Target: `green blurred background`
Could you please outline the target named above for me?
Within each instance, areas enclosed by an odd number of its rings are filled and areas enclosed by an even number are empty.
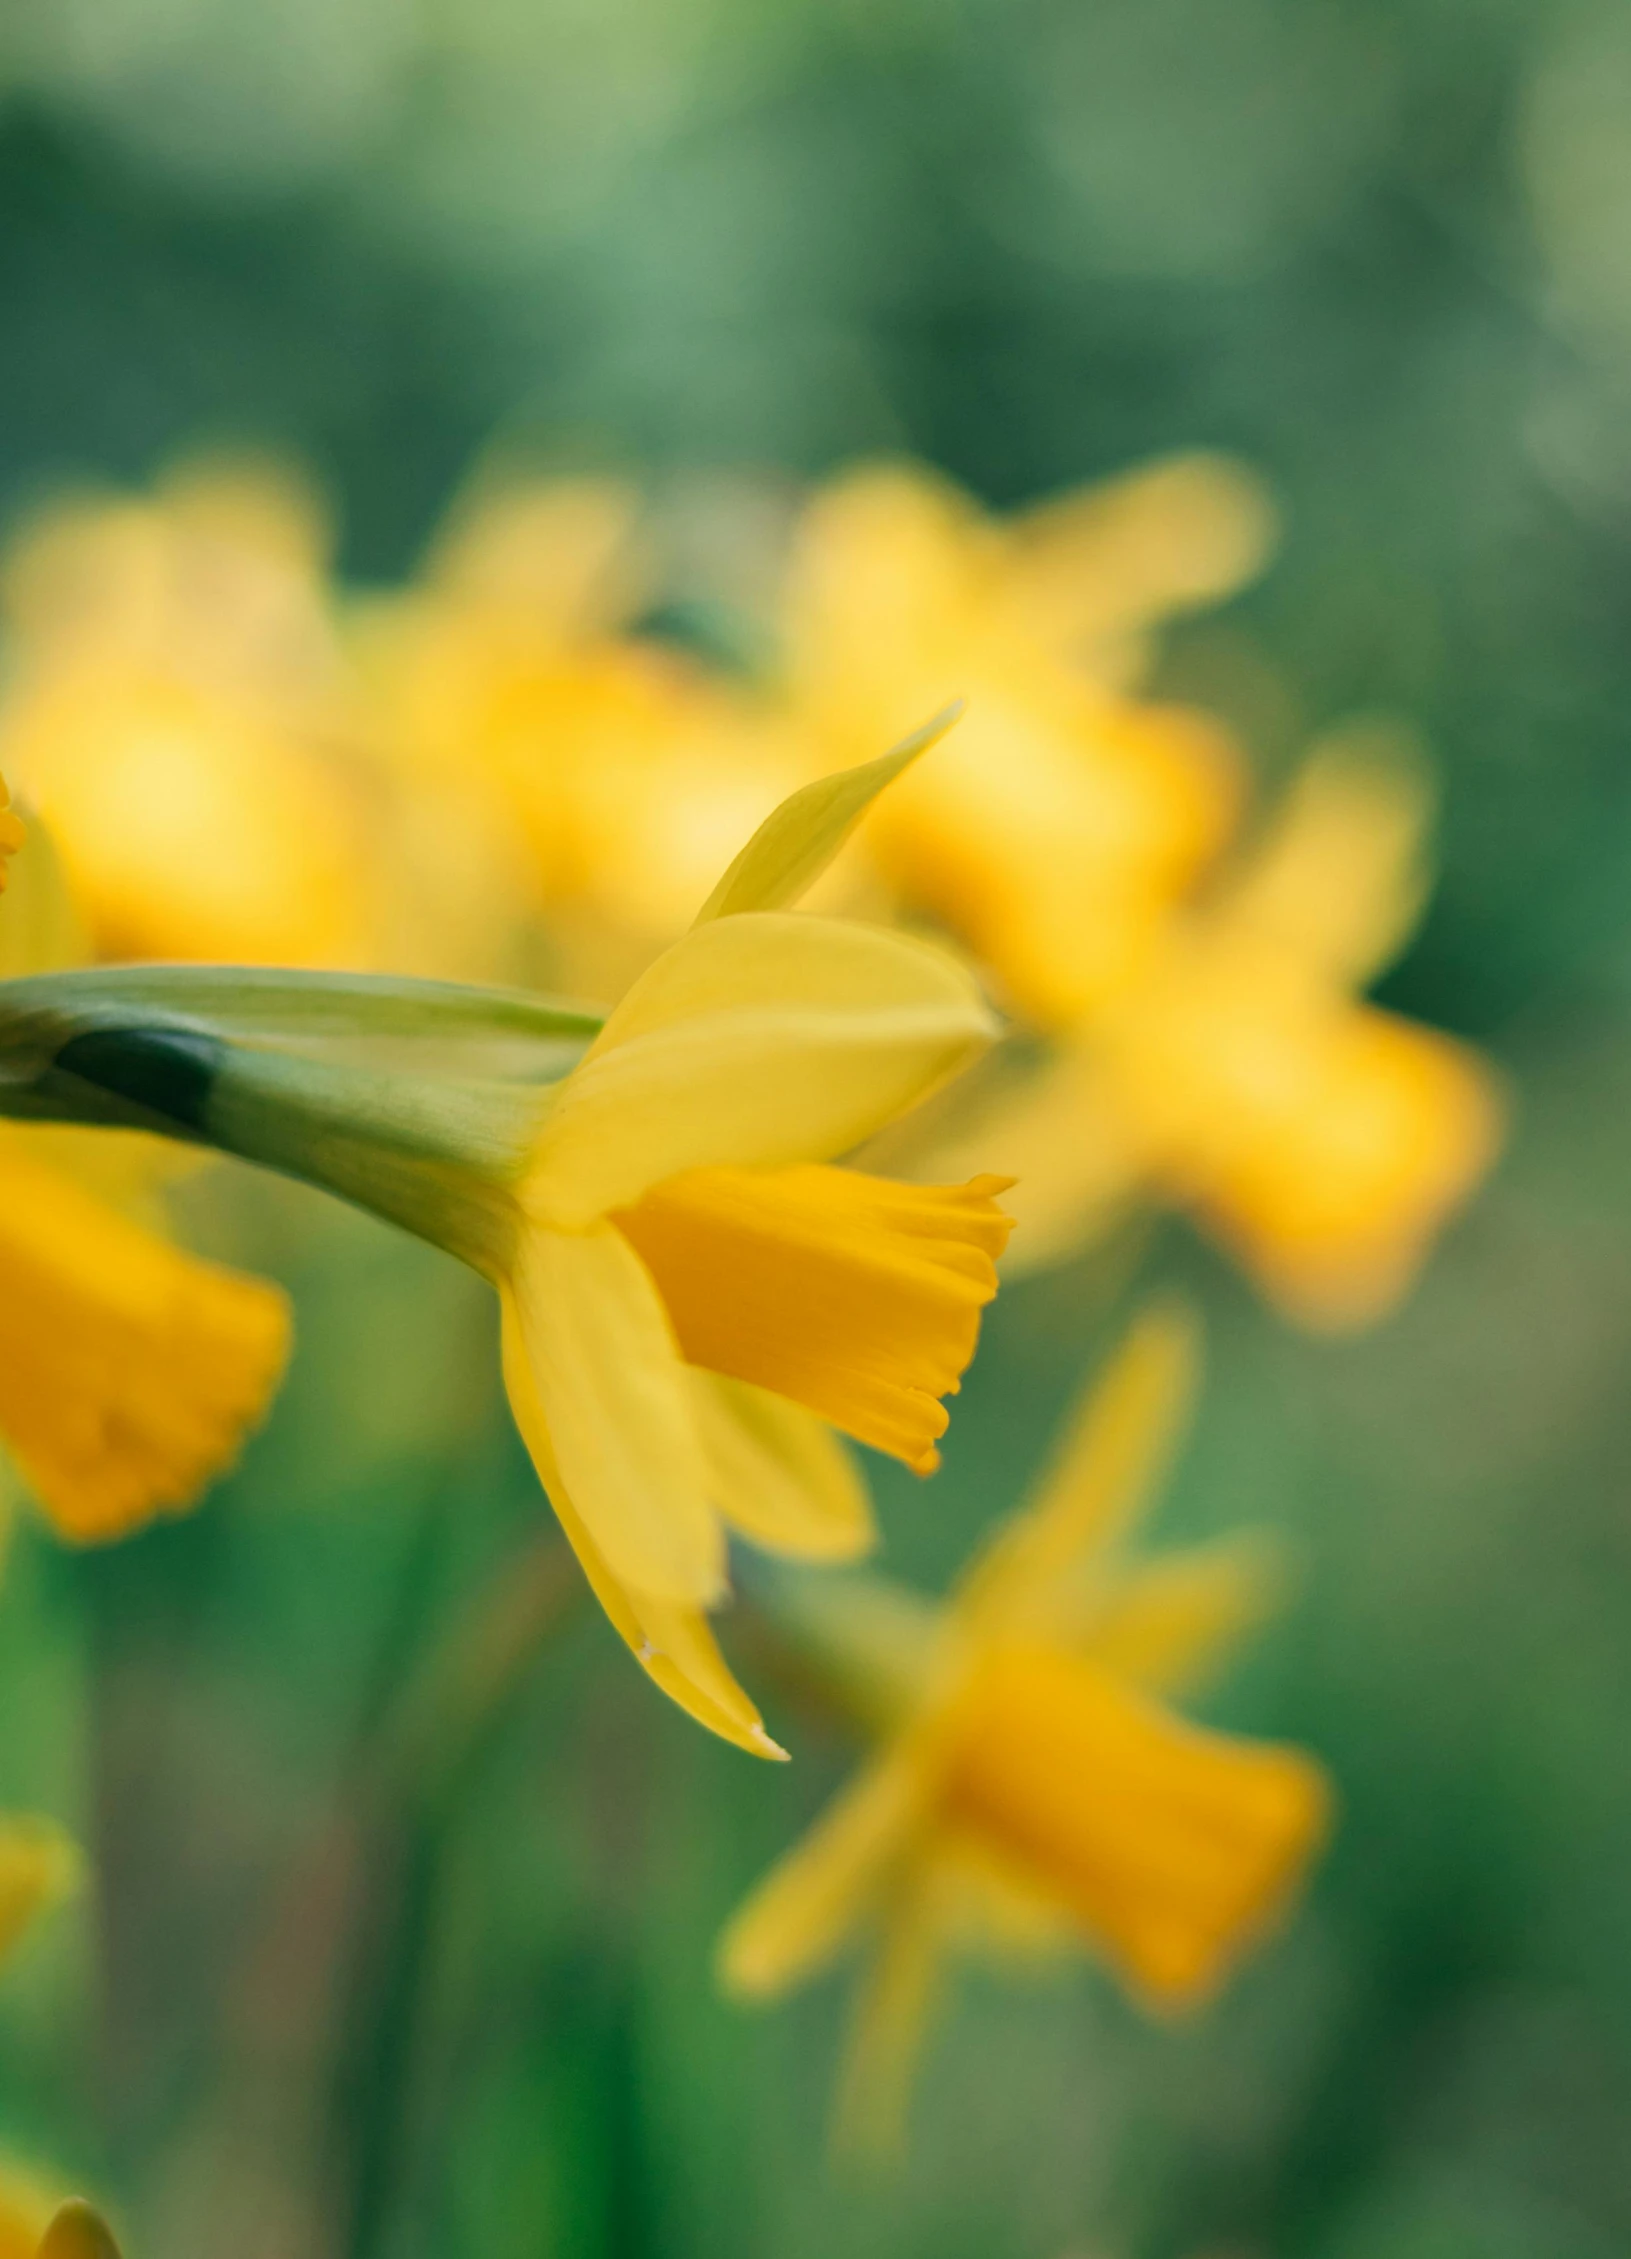
[[[1193,1283],[1212,1319],[1209,1389],[1161,1534],[1265,1523],[1296,1542],[1299,1601],[1217,1700],[1215,1716],[1314,1744],[1339,1778],[1344,1825],[1306,1916],[1198,2023],[1143,2025],[1090,1970],[1034,1991],[969,1980],[938,2035],[905,2173],[871,2187],[829,2173],[822,2136],[841,1989],[751,2021],[713,1997],[707,1960],[719,1919],[840,1778],[847,1750],[788,1697],[771,1708],[799,1763],[755,1769],[666,1710],[584,1610],[434,1797],[372,1797],[381,1722],[436,1633],[537,1526],[541,1502],[503,1418],[482,1296],[449,1266],[288,1188],[197,1187],[200,1227],[297,1289],[302,1350],[269,1432],[202,1514],[103,1556],[75,1560],[25,1536],[0,1603],[0,1800],[60,1811],[91,1844],[99,1891],[35,1945],[0,1994],[0,2128],[7,2146],[105,2191],[146,2259],[648,2259],[930,2259],[1604,2259],[1631,2246],[1631,1175],[1622,1132],[1631,1084],[1631,15],[1593,0],[780,0],[11,0],[0,19],[0,527],[73,475],[144,481],[181,446],[247,438],[296,451],[331,493],[351,579],[400,576],[475,454],[498,434],[668,483],[720,469],[811,475],[880,449],[923,454],[1003,506],[1179,445],[1237,450],[1274,481],[1288,537],[1263,585],[1172,639],[1162,679],[1247,723],[1267,771],[1356,706],[1414,716],[1445,769],[1442,890],[1386,999],[1489,1045],[1516,1089],[1512,1150],[1401,1316],[1357,1345],[1296,1339],[1180,1232],[1157,1244],[1153,1272]],[[937,1584],[1018,1490],[1125,1298],[1112,1269],[1088,1263],[1003,1298],[932,1489],[877,1469],[896,1569]]]

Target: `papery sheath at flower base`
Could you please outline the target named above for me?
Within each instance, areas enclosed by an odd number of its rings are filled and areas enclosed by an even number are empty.
[[[120,1538],[158,1514],[185,1510],[231,1461],[269,1403],[287,1359],[290,1331],[287,1300],[277,1288],[192,1255],[174,1244],[158,1223],[157,1188],[175,1168],[175,1149],[146,1138],[0,1122],[0,1442],[57,1534],[76,1543]],[[79,926],[43,826],[33,824],[0,913],[0,984],[75,962],[82,950]]]
[[[1263,1611],[1273,1583],[1263,1547],[1235,1541],[1140,1562],[1121,1550],[1164,1460],[1190,1391],[1195,1329],[1181,1310],[1158,1308],[1141,1322],[1092,1394],[1034,1503],[999,1531],[942,1609],[874,1580],[804,1578],[786,1591],[782,1618],[877,1744],[858,1777],[737,1913],[720,1944],[721,1978],[737,1997],[765,2001],[789,1991],[861,1936],[871,1950],[839,2094],[836,2131],[842,2147],[882,2153],[896,2146],[926,2020],[948,1957],[964,1951],[1003,1958],[1085,1950],[1101,1959],[1146,2008],[1172,2014],[1202,2003],[1284,1912],[1327,1830],[1330,1795],[1322,1768],[1302,1752],[1192,1725],[1171,1706]]]

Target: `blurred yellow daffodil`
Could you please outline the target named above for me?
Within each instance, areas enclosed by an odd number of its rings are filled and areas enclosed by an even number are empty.
[[[929,777],[907,778],[868,826],[873,852],[906,901],[938,916],[977,950],[1023,1013],[1050,1027],[1098,1007],[1136,971],[1164,911],[1225,841],[1238,801],[1236,752],[1218,724],[1193,710],[1149,703],[1134,695],[1148,629],[1168,613],[1227,594],[1259,566],[1272,530],[1266,502],[1246,474],[1220,459],[1180,457],[998,523],[943,479],[911,465],[862,470],[841,478],[814,499],[796,535],[783,622],[794,698],[838,757],[896,735],[916,715],[956,694],[968,699],[968,717]]]
[[[1099,1954],[1146,2006],[1171,2013],[1203,2001],[1283,1910],[1327,1831],[1330,1795],[1323,1770],[1302,1752],[1198,1728],[1170,1707],[1262,1612],[1270,1585],[1261,1548],[1232,1542],[1143,1562],[1122,1558],[1121,1542],[1144,1507],[1193,1388],[1194,1331],[1181,1312],[1160,1309],[1139,1324],[1081,1413],[1036,1501],[998,1533],[942,1610],[896,1589],[847,1578],[844,1590],[793,1592],[787,1616],[824,1656],[881,1744],[861,1775],[734,1917],[721,1942],[722,1979],[737,1996],[767,2000],[802,1982],[864,1927],[877,1938],[840,2096],[838,2132],[844,2144],[886,2149],[896,2137],[938,1971],[950,1949],[1033,1953],[1075,1943]]]
[[[733,845],[814,770],[802,735],[778,712],[679,653],[627,632],[649,578],[639,542],[637,497],[609,479],[527,479],[481,490],[456,510],[417,587],[361,608],[354,641],[384,713],[384,734],[407,771],[423,780],[454,774],[486,785],[525,851],[535,903],[546,915],[562,974],[573,986],[629,977],[684,928],[696,901]]]
[[[100,955],[311,964],[360,962],[370,955],[378,834],[344,753],[357,727],[323,588],[324,530],[309,497],[286,474],[245,464],[180,472],[149,501],[91,498],[58,503],[14,540],[0,582],[0,618],[9,664],[0,712],[0,762],[55,832]]]
[[[171,1149],[150,1139],[0,1124],[0,1440],[58,1534],[79,1543],[115,1539],[159,1513],[183,1509],[233,1457],[274,1391],[287,1356],[290,1315],[278,1289],[183,1252],[149,1220],[154,1187],[172,1170]],[[34,825],[0,916],[0,982],[76,962],[79,927],[42,826]]]
[[[1322,1328],[1361,1325],[1385,1313],[1408,1287],[1439,1228],[1485,1173],[1498,1146],[1501,1106],[1492,1073],[1474,1052],[1442,1034],[1365,1003],[1357,995],[1401,949],[1425,899],[1423,846],[1430,803],[1422,769],[1369,728],[1355,728],[1309,759],[1250,857],[1203,905],[1173,919],[1138,983],[927,1163],[934,1168],[974,1153],[1020,1176],[1021,1261],[1047,1263],[1081,1244],[1127,1203],[1156,1198],[1184,1207],[1229,1248],[1289,1315]]]

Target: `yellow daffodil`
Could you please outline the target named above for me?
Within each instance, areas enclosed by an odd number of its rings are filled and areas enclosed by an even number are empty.
[[[83,1870],[77,1849],[55,1825],[42,1819],[0,1815],[0,1966],[5,1963],[34,1919],[77,1888]],[[0,2162],[0,2259],[35,2259],[60,2200],[36,2176]]]
[[[1420,768],[1383,754],[1367,729],[1335,741],[1308,762],[1252,856],[1209,901],[1172,921],[1142,975],[1100,1018],[1067,1041],[1055,1062],[1008,1094],[926,1166],[946,1166],[975,1154],[1020,1176],[1021,1261],[1046,1262],[1081,1244],[1127,1203],[1155,1198],[1184,1207],[1231,1250],[1286,1312],[1311,1325],[1342,1328],[1375,1320],[1405,1292],[1441,1225],[1483,1177],[1498,1145],[1501,1108],[1492,1075],[1476,1054],[1442,1034],[1360,1001],[1358,992],[1399,952],[1425,897],[1423,843],[1429,805]]]
[[[504,1374],[516,1418],[567,1533],[612,1621],[659,1685],[715,1731],[763,1754],[774,1748],[714,1646],[704,1612],[724,1594],[726,1524],[764,1545],[823,1559],[853,1557],[871,1542],[866,1498],[829,1429],[861,1439],[926,1473],[975,1338],[1009,1224],[994,1202],[1006,1179],[911,1187],[831,1165],[954,1074],[989,1044],[996,1028],[972,975],[938,948],[882,928],[790,912],[875,797],[947,724],[940,721],[876,763],[805,787],[769,817],[714,890],[691,932],[655,961],[604,1023],[575,1066],[551,1083],[379,1075],[166,1013],[165,1000],[216,991],[244,1011],[267,984],[142,972],[85,983],[18,984],[0,1058],[36,1115],[164,1128],[316,1181],[457,1254],[493,1282],[502,1301]],[[297,1007],[316,992],[290,975],[270,987]],[[527,1021],[527,999],[498,999],[511,1025]],[[438,991],[434,1009],[458,1014],[460,991]],[[548,1033],[574,1020],[539,1006]]]
[[[459,509],[414,590],[369,604],[357,617],[356,644],[385,716],[384,733],[415,777],[484,780],[527,855],[532,889],[569,980],[625,977],[681,931],[725,853],[814,770],[802,736],[779,713],[680,654],[631,637],[626,627],[646,589],[635,496],[614,481],[527,480],[481,493]]]
[[[713,1729],[755,1750],[768,1747],[758,1715],[723,1669],[702,1614],[724,1591],[724,1525],[780,1550],[820,1558],[853,1556],[870,1542],[864,1502],[826,1424],[930,1472],[950,1393],[970,1358],[1009,1224],[993,1200],[1006,1180],[983,1176],[963,1186],[908,1187],[828,1165],[957,1071],[989,1041],[993,1027],[973,981],[951,958],[907,936],[785,912],[853,821],[838,778],[806,792],[769,821],[721,884],[696,927],[638,981],[554,1096],[516,1184],[509,1244],[496,1261],[510,1402],[559,1515],[611,1619],[660,1685]],[[866,796],[900,768],[874,763]]]
[[[182,1510],[231,1459],[277,1385],[288,1349],[289,1311],[279,1290],[186,1253],[145,1220],[143,1194],[168,1171],[170,1149],[150,1140],[0,1124],[0,1440],[59,1535],[80,1543],[116,1538],[161,1512]],[[73,962],[77,924],[42,827],[35,825],[0,914],[0,982]]]
[[[736,1915],[721,1943],[723,1980],[741,1998],[770,1999],[804,1980],[863,1928],[877,1941],[839,2106],[844,2140],[884,2148],[896,2134],[936,1975],[951,1948],[1034,1952],[1075,1942],[1100,1956],[1148,2007],[1172,2013],[1204,2000],[1282,1912],[1325,1834],[1330,1797],[1322,1769],[1301,1752],[1199,1728],[1169,1707],[1262,1610],[1267,1585],[1260,1549],[1233,1543],[1138,1562],[1120,1550],[1181,1422],[1191,1386],[1193,1329],[1178,1312],[1157,1311],[1140,1324],[1083,1410],[1037,1500],[999,1533],[944,1609],[854,1578],[842,1592],[795,1592],[788,1609],[882,1740],[862,1774]]]
[[[853,472],[816,496],[796,536],[784,622],[794,696],[836,754],[890,737],[951,693],[967,697],[968,717],[929,777],[907,778],[868,827],[876,857],[908,902],[943,918],[995,971],[1020,1010],[1048,1026],[1072,1020],[1114,995],[1138,966],[1164,910],[1216,853],[1232,822],[1238,795],[1235,751],[1217,725],[1195,711],[1145,702],[1133,695],[1146,631],[1166,614],[1226,594],[1258,566],[1269,536],[1267,505],[1245,475],[1219,460],[1180,458],[998,524],[942,479],[908,465]]]
[[[371,954],[379,831],[358,778],[340,758],[356,725],[322,586],[323,530],[309,500],[286,476],[241,465],[179,474],[149,502],[94,499],[57,504],[14,542],[0,582],[0,620],[8,645],[8,685],[0,707],[0,763],[53,828],[90,921],[97,954],[306,964],[363,962]]]

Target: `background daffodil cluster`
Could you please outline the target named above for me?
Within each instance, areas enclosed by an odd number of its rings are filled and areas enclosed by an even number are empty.
[[[918,10],[441,7],[72,0],[1,34],[0,978],[180,1016],[157,1050],[80,1049],[74,1102],[184,1139],[8,1117],[0,1132],[0,2251],[104,2254],[103,2205],[132,2256],[854,2252],[1016,2259],[1610,2253],[1629,2236],[1623,1849],[1626,1081],[1624,231],[1631,69],[1613,10],[1114,0]],[[958,701],[956,724],[873,794],[834,784]],[[0,1036],[0,1099],[16,1115],[39,1063]],[[279,974],[357,976],[304,1018]],[[480,984],[423,1015],[403,980]]]

